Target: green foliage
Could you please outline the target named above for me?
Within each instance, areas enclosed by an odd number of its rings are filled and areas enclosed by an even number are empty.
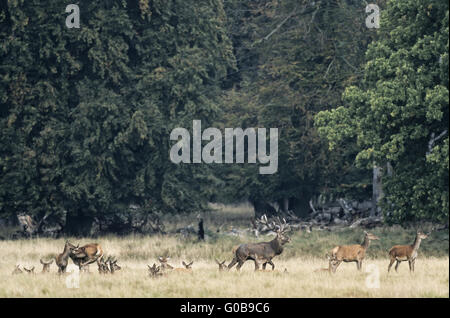
[[[65,1],[9,1],[0,7],[0,110],[0,172],[0,214],[5,216],[23,212],[39,217],[50,211],[61,214],[66,210],[68,219],[100,220],[125,208],[132,203],[167,212],[190,211],[202,208],[207,199],[202,193],[208,173],[193,166],[177,167],[169,161],[169,134],[174,127],[191,127],[193,119],[201,119],[208,123],[216,118],[218,109],[215,100],[227,73],[235,67],[232,48],[225,29],[225,14],[220,1],[112,1],[80,1],[81,29],[68,29],[65,25]]]
[[[361,85],[348,87],[343,96],[346,105],[332,110],[319,113],[315,118],[319,133],[327,139],[332,150],[344,143],[356,142],[358,146],[357,165],[371,167],[374,163],[381,167],[390,162],[394,172],[391,176],[385,175],[383,181],[384,195],[384,211],[388,221],[397,222],[408,220],[430,219],[440,221],[448,220],[448,126],[448,97],[448,3],[440,1],[397,1],[389,1],[382,16],[379,40],[372,43],[366,52],[365,77]],[[443,138],[435,139],[438,135]]]

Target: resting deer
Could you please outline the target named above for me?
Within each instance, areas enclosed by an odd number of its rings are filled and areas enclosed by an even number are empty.
[[[101,274],[106,274],[110,272],[110,270],[107,263],[109,260],[110,259],[105,260],[103,257],[97,260],[98,269],[98,272]]]
[[[20,265],[16,265],[15,269],[13,270],[12,275],[22,274],[24,272],[20,269]]]
[[[174,268],[175,271],[180,272],[190,272],[188,273],[192,272],[192,267],[193,261],[192,261],[188,264],[183,261],[182,260],[182,265],[185,267],[179,268]]]
[[[389,251],[390,263],[388,267],[388,274],[391,268],[391,267],[396,260],[397,262],[395,268],[396,273],[400,262],[405,261],[409,261],[409,266],[410,272],[414,272],[414,266],[415,262],[422,239],[425,239],[429,236],[420,231],[417,231],[415,239],[412,245],[396,245],[392,247]]]
[[[66,271],[66,270],[70,253],[78,247],[71,244],[67,241],[66,240],[63,253],[60,254],[56,256],[55,260],[56,264],[58,267],[58,272],[59,274],[67,272]]]
[[[22,268],[29,274],[35,274],[34,271],[35,267],[33,266],[32,268],[28,269],[25,267]]]
[[[175,268],[169,264],[168,265],[168,261],[170,258],[163,257],[159,257],[158,259],[161,265],[160,266],[161,271],[164,272],[169,271],[167,270],[172,270]]]
[[[215,260],[219,267],[219,271],[223,271],[228,270],[227,264],[226,266],[225,264],[226,260],[225,260],[221,262],[219,262],[216,258]]]
[[[103,256],[103,251],[100,245],[96,243],[92,243],[82,246],[83,247],[78,247],[70,253],[70,257],[75,264],[79,266],[80,271],[86,271],[86,266],[95,262]]]
[[[111,274],[114,274],[116,271],[121,270],[121,265],[120,267],[117,263],[117,259],[115,257],[113,258],[109,261],[109,269]]]
[[[272,271],[275,267],[271,260],[274,256],[280,255],[283,251],[283,245],[290,242],[290,238],[284,233],[289,230],[289,226],[284,219],[282,224],[278,218],[278,224],[272,223],[273,224],[268,224],[272,230],[276,230],[276,236],[271,242],[266,242],[242,244],[236,249],[234,258],[228,266],[229,270],[238,262],[237,268],[238,272],[246,260],[253,260],[255,263],[255,271],[259,269],[259,265],[263,263],[263,269],[265,269],[265,263],[272,264]]]
[[[46,262],[41,259],[40,258],[40,262],[43,266],[42,273],[46,273],[50,272],[50,266],[53,262],[53,259],[50,259],[52,260]]]
[[[327,256],[329,260],[329,269],[334,273],[342,261],[347,262],[356,262],[358,271],[362,269],[362,262],[365,257],[366,250],[368,249],[371,240],[379,240],[379,238],[372,234],[365,231],[364,239],[362,244],[348,245],[337,246],[331,250],[331,256]]]
[[[154,262],[153,266],[147,265],[148,266],[149,276],[153,278],[160,277],[164,275],[165,275],[161,270],[161,266],[157,266]]]

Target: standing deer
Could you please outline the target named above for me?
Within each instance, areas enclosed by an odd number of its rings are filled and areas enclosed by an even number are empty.
[[[278,224],[273,223],[268,224],[272,230],[276,230],[276,236],[271,242],[266,242],[242,244],[236,249],[234,258],[228,266],[229,270],[238,262],[237,269],[239,271],[243,264],[248,260],[253,260],[255,263],[255,271],[259,270],[259,265],[262,264],[264,270],[266,263],[271,264],[273,270],[275,266],[271,261],[273,257],[280,255],[283,251],[283,247],[286,243],[290,242],[290,238],[286,236],[286,232],[290,229],[285,219],[283,224],[278,218]]]
[[[50,266],[53,262],[53,259],[50,259],[52,260],[46,262],[41,259],[40,258],[40,262],[43,266],[42,273],[46,273],[50,272]]]
[[[410,272],[414,272],[414,267],[420,245],[422,239],[425,239],[429,236],[420,231],[417,231],[415,239],[412,245],[396,245],[392,247],[389,251],[390,263],[388,267],[388,274],[390,271],[391,267],[396,260],[397,262],[395,268],[396,273],[400,262],[405,261],[409,261],[409,266]]]
[[[61,274],[66,272],[66,270],[68,263],[69,256],[72,251],[78,248],[78,246],[75,246],[66,241],[63,252],[55,257],[55,262],[58,267],[58,273]]]
[[[80,271],[87,271],[87,265],[91,264],[95,262],[103,256],[103,251],[100,245],[96,243],[93,243],[82,246],[83,247],[78,247],[70,253],[70,257],[75,264],[79,266]]]
[[[364,231],[364,239],[362,244],[347,245],[337,246],[331,250],[331,256],[327,256],[329,260],[329,269],[334,273],[342,261],[347,262],[356,262],[358,271],[362,269],[362,262],[365,257],[366,250],[368,249],[371,240],[379,240],[378,237],[368,232]]]

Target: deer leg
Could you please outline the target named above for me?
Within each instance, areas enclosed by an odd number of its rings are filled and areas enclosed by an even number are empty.
[[[231,269],[238,261],[236,257],[235,256],[229,265],[228,264],[228,269]]]
[[[259,269],[259,260],[258,262],[255,258],[254,263],[255,261],[255,271],[258,271]]]
[[[412,270],[414,273],[415,267],[415,260],[416,259],[412,260]]]
[[[240,271],[240,269],[244,263],[244,261],[239,260],[237,267],[236,266],[237,271]]]
[[[272,266],[272,272],[274,270],[275,266],[271,260],[268,262],[266,262]]]
[[[266,266],[268,262],[264,262],[266,263],[263,263],[262,268],[264,271],[266,268]]]
[[[395,267],[395,271],[398,272],[398,268],[400,264],[400,262],[398,259]]]
[[[395,259],[393,258],[391,258],[390,263],[388,267],[388,274],[390,271],[391,267],[395,261]]]
[[[410,272],[411,272],[415,271],[413,269],[413,262],[414,261],[410,260],[408,261],[409,265]]]

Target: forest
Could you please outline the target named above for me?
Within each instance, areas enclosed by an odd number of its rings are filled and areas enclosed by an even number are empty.
[[[88,236],[94,233],[121,234],[156,231],[162,219],[209,210],[209,204],[231,204],[249,201],[257,216],[284,214],[300,219],[308,219],[318,207],[339,202],[370,203],[369,216],[379,216],[386,225],[428,221],[449,225],[449,2],[440,0],[148,0],[64,1],[60,0],[1,0],[0,5],[0,226],[18,225],[24,219],[36,225],[33,233],[51,233]],[[278,129],[278,157],[276,174],[259,174],[260,163],[175,163],[170,160],[171,132],[180,126],[192,133],[193,120],[200,120],[203,128],[214,127],[222,132],[228,127]],[[379,28],[368,28],[366,7],[370,2],[380,7]],[[79,28],[66,26],[66,6],[72,3],[79,7]]]

